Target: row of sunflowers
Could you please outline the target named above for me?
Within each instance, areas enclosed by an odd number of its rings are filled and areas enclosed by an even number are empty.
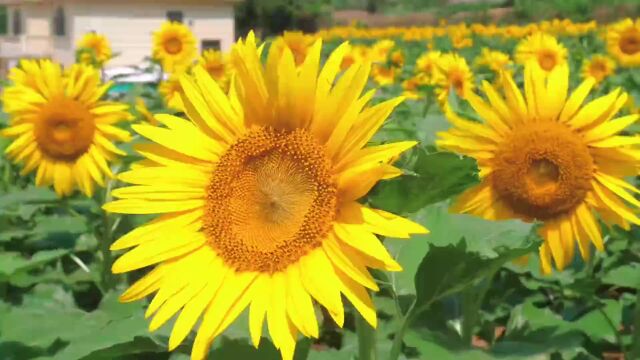
[[[378,358],[482,358],[505,351],[504,344],[556,322],[538,322],[533,291],[561,293],[562,305],[548,311],[562,312],[563,340],[582,330],[589,337],[530,351],[524,355],[600,356],[613,345],[621,356],[640,357],[640,312],[636,297],[640,248],[630,241],[639,222],[636,178],[640,164],[640,139],[634,131],[639,112],[632,99],[640,97],[640,20],[625,19],[610,26],[557,20],[521,26],[443,24],[434,27],[369,29],[352,26],[327,29],[315,34],[289,32],[263,43],[251,32],[226,53],[208,49],[198,56],[196,39],[187,26],[169,21],[153,34],[153,59],[166,75],[158,84],[146,85],[148,95],[122,99],[101,76],[113,55],[107,37],[89,33],[78,43],[77,62],[66,69],[52,60],[24,60],[9,73],[10,84],[2,91],[2,109],[9,119],[1,134],[8,139],[3,152],[14,164],[2,163],[5,209],[0,208],[0,259],[30,255],[30,259],[0,265],[0,349],[24,352],[24,347],[2,347],[5,342],[29,347],[28,358],[51,356],[61,359],[115,358],[116,344],[125,355],[160,352],[158,345],[196,359],[206,359],[211,352],[234,358],[264,355],[266,341],[284,358]],[[116,340],[82,346],[89,331],[50,333],[35,346],[26,318],[38,310],[37,294],[79,298],[88,291],[72,281],[94,285],[99,304],[94,312],[66,309],[62,318],[82,315]],[[73,217],[87,226],[71,237],[73,245],[28,245],[34,221]],[[494,310],[505,304],[488,304],[493,290],[516,288],[526,282],[527,296],[517,311],[528,311],[527,328],[514,323],[514,309]],[[618,292],[615,298],[565,295],[566,273]],[[240,343],[226,340],[246,317],[239,339],[248,339],[259,352],[239,352]],[[119,305],[109,299],[127,284],[118,301],[129,304],[154,295],[148,305]],[[31,186],[52,187],[58,199],[32,192]],[[156,337],[139,330],[143,313]],[[454,353],[446,345],[454,338],[465,347]],[[604,336],[588,327],[590,322],[609,328]],[[70,266],[86,274],[73,281]],[[592,280],[596,271],[606,272],[605,280]],[[519,284],[510,286],[496,280],[510,278]],[[618,253],[607,258],[611,245]],[[432,327],[447,324],[439,333]]]

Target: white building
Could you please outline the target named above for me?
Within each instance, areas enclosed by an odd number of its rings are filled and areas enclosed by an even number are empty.
[[[137,65],[152,54],[152,34],[167,19],[181,21],[189,26],[199,41],[199,50],[210,48],[228,49],[234,41],[234,15],[233,6],[239,0],[0,0],[0,6],[5,6],[8,14],[7,34],[0,36],[0,73],[21,58],[51,58],[66,65],[75,62],[75,44],[85,33],[93,31],[106,35],[110,41],[114,53],[119,55],[108,63],[106,67]]]

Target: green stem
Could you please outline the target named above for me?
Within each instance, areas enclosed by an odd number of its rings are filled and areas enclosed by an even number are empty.
[[[101,277],[102,288],[106,291],[113,289],[115,285],[115,279],[113,276],[111,269],[114,260],[110,249],[113,240],[112,238],[114,227],[110,216],[106,211],[102,211],[102,231],[99,237],[99,250],[102,258]],[[98,204],[101,207],[112,200],[111,191],[115,183],[115,180],[109,180],[106,185],[103,202]],[[113,172],[117,173],[117,169]]]
[[[636,299],[634,313],[634,318],[633,333],[631,353],[628,359],[640,359],[640,288],[636,292]]]
[[[356,331],[358,339],[358,345],[359,353],[358,360],[377,360],[376,343],[376,336],[375,329],[370,326],[359,314],[356,318]]]
[[[394,335],[392,346],[389,356],[388,360],[397,360],[402,352],[403,339],[406,332],[409,328],[415,317],[430,306],[431,302],[417,308],[415,306],[415,301],[411,307],[406,314],[400,321],[402,325],[399,328]]]

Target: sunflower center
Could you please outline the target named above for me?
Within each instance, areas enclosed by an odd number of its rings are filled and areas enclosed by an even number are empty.
[[[183,47],[182,41],[179,38],[173,37],[167,39],[164,43],[164,47],[166,52],[173,55],[177,54],[181,52]]]
[[[633,55],[640,52],[640,31],[633,30],[625,33],[621,36],[619,43],[620,50],[624,53],[628,55]]]
[[[556,63],[556,54],[550,51],[541,51],[538,55],[538,62],[541,68],[545,70],[545,71],[549,71],[553,69],[555,67]]]
[[[95,129],[95,122],[93,117],[87,108],[79,102],[65,97],[58,97],[53,99],[44,105],[35,121],[35,135],[36,141],[39,147],[44,154],[56,160],[63,161],[72,162],[87,152],[93,141]]]
[[[591,70],[592,75],[597,78],[601,78],[604,77],[605,72],[606,73],[607,69],[606,65],[601,61],[594,61],[591,65],[590,71]]]
[[[463,97],[464,95],[464,79],[463,75],[459,72],[456,71],[450,74],[450,84],[453,88],[459,97]]]
[[[204,230],[210,244],[228,265],[239,271],[273,272],[282,270],[321,244],[330,229],[335,216],[337,187],[331,174],[330,163],[325,154],[324,148],[319,144],[304,130],[285,132],[267,128],[261,128],[250,132],[227,150],[218,163],[208,186]]]
[[[593,175],[593,160],[587,147],[576,133],[563,125],[553,122],[534,122],[515,130],[499,149],[494,160],[495,169],[491,175],[492,187],[513,211],[527,218],[545,220],[567,213],[581,203],[590,189]]]

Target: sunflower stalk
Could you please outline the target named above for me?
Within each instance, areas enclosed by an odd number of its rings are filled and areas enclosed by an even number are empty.
[[[640,289],[636,291],[636,297],[634,313],[633,335],[632,340],[632,347],[631,347],[629,359],[640,359]]]
[[[358,339],[358,360],[377,360],[376,343],[376,330],[367,323],[362,316],[356,316],[356,331]]]
[[[103,210],[102,215],[102,230],[98,235],[99,249],[102,258],[101,275],[101,284],[100,288],[104,291],[108,291],[113,289],[115,285],[115,279],[112,273],[111,268],[113,264],[113,257],[111,253],[110,247],[113,241],[113,233],[119,223],[119,219],[113,220],[109,213]],[[103,201],[98,203],[99,207],[112,201],[111,192],[116,180],[111,179],[107,182],[104,194]],[[114,169],[114,173],[118,173],[118,168]]]

